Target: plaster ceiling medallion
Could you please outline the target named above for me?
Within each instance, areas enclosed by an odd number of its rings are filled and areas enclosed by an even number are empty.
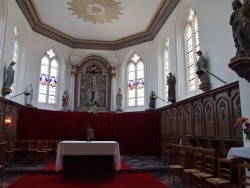
[[[93,22],[94,24],[98,23],[102,24],[106,22],[110,23],[113,19],[119,19],[118,15],[122,15],[123,13],[119,12],[124,9],[120,6],[121,2],[117,2],[114,0],[72,0],[72,2],[68,2],[68,6],[69,4],[70,6],[68,9],[73,11],[72,15],[77,15],[77,18],[81,18],[86,22]]]

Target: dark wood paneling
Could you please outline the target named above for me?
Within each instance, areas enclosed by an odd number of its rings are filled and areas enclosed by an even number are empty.
[[[162,141],[166,145],[170,144],[174,140],[187,140],[190,138],[201,138],[205,139],[214,140],[231,141],[242,142],[242,133],[240,129],[234,129],[233,126],[237,118],[241,116],[240,104],[239,83],[235,82],[224,86],[184,100],[172,104],[159,109],[157,110],[163,115],[161,122],[165,122],[162,126]]]

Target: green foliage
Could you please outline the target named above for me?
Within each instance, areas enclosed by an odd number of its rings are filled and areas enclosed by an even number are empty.
[[[99,111],[98,105],[95,100],[91,100],[90,102],[89,100],[89,113],[91,113],[97,115],[98,115]]]

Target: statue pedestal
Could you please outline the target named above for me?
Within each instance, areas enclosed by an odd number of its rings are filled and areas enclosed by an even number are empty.
[[[199,85],[199,89],[203,90],[205,92],[210,91],[211,87],[211,84],[203,84],[205,83]]]
[[[250,82],[250,51],[243,53],[236,56],[231,59],[229,65],[228,63],[229,68],[230,68],[237,73],[239,77],[244,78],[249,82]]]
[[[3,88],[2,91],[2,96],[4,97],[9,94],[13,92],[12,91],[10,88]]]

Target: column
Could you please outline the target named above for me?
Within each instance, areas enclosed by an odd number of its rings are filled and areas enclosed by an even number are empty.
[[[76,67],[74,66],[72,66],[71,76],[70,89],[69,104],[69,109],[70,111],[74,111],[75,110],[74,107],[74,103],[75,99],[74,101],[75,91],[75,83]]]

